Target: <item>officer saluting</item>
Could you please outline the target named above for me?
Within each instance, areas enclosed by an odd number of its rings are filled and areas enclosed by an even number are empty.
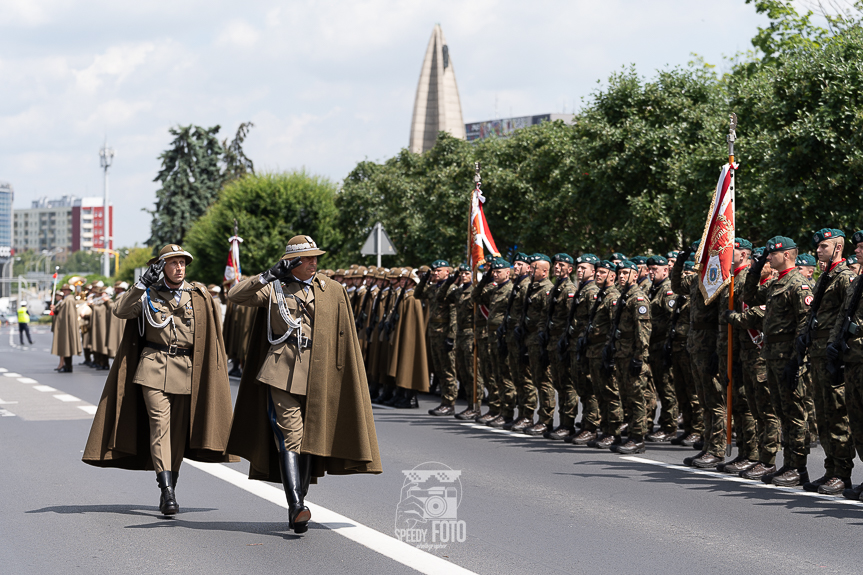
[[[178,245],[171,243],[162,249],[135,286],[114,306],[113,314],[127,321],[121,343],[103,391],[84,453],[83,461],[94,466],[130,469],[155,469],[161,494],[160,511],[165,515],[174,515],[180,510],[174,492],[183,456],[200,461],[219,462],[228,460],[224,455],[231,416],[231,397],[226,367],[227,363],[221,331],[221,311],[202,284],[185,282],[186,267],[193,257]],[[137,437],[147,437],[149,432],[149,452],[139,452]],[[138,418],[138,401],[143,402],[147,419]]]

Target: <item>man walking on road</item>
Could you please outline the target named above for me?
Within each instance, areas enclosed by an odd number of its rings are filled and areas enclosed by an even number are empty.
[[[27,307],[27,302],[22,302],[17,310],[20,344],[23,348],[24,342],[24,338],[25,332],[30,345],[32,346],[33,342],[31,337],[29,328],[30,318]]]

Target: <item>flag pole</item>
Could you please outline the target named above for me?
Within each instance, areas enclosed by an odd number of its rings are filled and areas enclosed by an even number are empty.
[[[53,283],[52,292],[51,303],[52,309],[55,302],[56,289],[59,266],[55,266],[55,271],[53,275]],[[52,310],[50,315],[54,315],[53,309]]]
[[[727,380],[728,378],[726,413],[726,457],[730,457],[732,452],[732,406],[733,384],[733,325],[728,321],[727,356]],[[729,159],[730,187],[729,191],[736,202],[734,174],[734,142],[736,138],[737,117],[735,113],[731,113],[729,132],[727,136]],[[730,276],[729,299],[728,309],[734,311],[734,292],[735,282],[734,271],[732,268]],[[731,206],[735,211],[734,226],[736,230],[736,206]]]
[[[469,206],[468,229],[468,260],[471,264],[472,282],[472,286],[476,286],[478,263],[473,261],[472,255],[473,251],[473,244],[475,239],[473,235],[472,209],[474,200],[479,201],[477,197],[481,184],[480,163],[475,161],[475,189],[471,195],[471,201]],[[478,345],[476,319],[477,307],[475,299],[473,305],[473,335],[474,339],[473,352],[473,409],[481,414],[481,406],[478,400],[477,386],[478,366]]]

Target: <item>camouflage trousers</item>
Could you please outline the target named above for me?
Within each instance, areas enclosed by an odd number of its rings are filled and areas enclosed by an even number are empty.
[[[589,360],[585,359],[579,362],[575,359],[574,354],[572,354],[570,372],[573,379],[577,397],[580,397],[582,408],[581,429],[594,432],[598,431],[602,420],[596,391],[593,384],[589,371],[590,367]],[[575,409],[572,416],[575,417]]]
[[[733,373],[732,405],[731,409],[732,415],[732,427],[736,437],[736,445],[738,449],[738,455],[742,456],[751,461],[759,460],[759,447],[757,425],[746,390],[746,384],[744,380],[744,369],[739,369]],[[726,381],[726,399],[727,397],[727,370],[725,362],[721,362],[720,372],[725,376],[721,378]]]
[[[651,355],[650,362],[650,366],[652,378],[661,407],[661,411],[658,423],[661,431],[668,433],[676,433],[677,427],[677,420],[679,411],[677,397],[670,369],[666,369],[664,365],[664,353],[660,352]],[[650,418],[651,423],[654,420]]]
[[[615,377],[630,405],[627,434],[632,441],[642,441],[649,430],[648,415],[648,392],[650,372],[649,362],[644,362],[638,374],[632,375],[630,371],[630,359],[618,358],[615,363]]]
[[[774,409],[781,414],[781,421],[785,444],[783,451],[783,465],[787,465],[797,468],[805,467],[809,449],[809,444],[807,418],[808,414],[805,404],[805,384],[802,379],[798,379],[795,386],[791,387],[783,380],[783,372],[788,362],[787,358],[776,360],[767,360],[767,376],[771,397],[774,403]]]
[[[810,437],[814,441],[814,437],[820,437],[818,431],[818,421],[817,414],[818,410],[816,404],[819,401],[813,380],[812,367],[807,356],[807,361],[802,370],[800,376],[804,383],[805,387],[804,403],[807,411],[807,427]]]
[[[538,393],[539,406],[538,413],[538,423],[549,425],[553,425],[555,406],[555,390],[552,380],[551,370],[549,365],[545,365],[541,358],[543,350],[541,346],[537,344],[529,344],[528,349],[530,361],[530,369],[533,377],[532,381]]]
[[[766,361],[752,351],[750,357],[744,357],[742,361],[742,375],[746,396],[749,401],[750,409],[756,422],[757,428],[758,460],[765,465],[774,465],[780,442],[781,422],[774,406],[776,402],[772,397],[770,388],[767,381],[767,368]]]
[[[537,390],[533,383],[529,364],[523,363],[520,356],[520,348],[518,343],[513,340],[507,342],[509,351],[508,360],[512,379],[515,386],[517,403],[519,413],[519,417],[528,417],[532,418],[537,408]]]
[[[430,335],[430,343],[429,347],[431,352],[432,368],[440,384],[442,403],[448,405],[454,405],[458,390],[456,379],[456,355],[455,350],[447,352],[445,349],[445,343],[446,335],[442,332],[438,333],[432,332]]]
[[[828,370],[826,358],[814,357],[811,360],[811,371],[814,388],[814,400],[818,422],[819,437],[825,453],[825,475],[850,479],[853,466],[854,448],[846,403],[846,391],[844,382],[836,382]]]
[[[711,354],[697,353],[691,355],[691,364],[693,377],[703,411],[704,425],[704,451],[718,457],[724,457],[726,440],[725,433],[726,400],[725,387],[721,385],[715,374],[710,372],[709,367]]]
[[[591,380],[594,386],[594,392],[597,398],[601,415],[601,429],[605,435],[619,435],[621,426],[623,422],[623,409],[617,382],[613,374],[607,374],[603,367],[603,360],[599,358],[589,360]]]
[[[499,413],[506,418],[512,418],[516,404],[516,389],[511,376],[509,363],[507,359],[501,358],[499,351],[496,333],[493,330],[494,335],[488,338],[487,352],[490,358],[491,369],[499,405]]]
[[[500,402],[496,381],[494,378],[491,364],[492,358],[489,353],[488,336],[484,327],[478,331],[477,340],[478,367],[479,381],[484,386],[487,400],[491,413],[499,414]],[[479,393],[479,399],[481,400],[483,394]]]
[[[852,363],[848,362],[845,366],[845,397],[849,423],[856,451],[859,458],[863,461],[863,363]]]
[[[549,349],[548,353],[551,360],[550,368],[552,384],[558,395],[558,409],[560,425],[568,429],[574,429],[576,415],[577,415],[579,398],[570,368],[570,361],[561,361],[558,356],[555,343],[554,349]],[[556,342],[558,337],[552,335],[551,340]]]
[[[684,435],[697,434],[702,435],[704,430],[702,408],[700,404],[693,378],[690,356],[685,349],[673,351],[672,358],[672,365],[673,381],[677,402],[682,420]]]
[[[467,332],[458,334],[455,348],[456,356],[457,378],[469,402],[475,399],[480,402],[482,397],[483,384],[482,375],[477,364],[477,380],[476,385],[477,397],[474,399],[474,336],[472,332]]]

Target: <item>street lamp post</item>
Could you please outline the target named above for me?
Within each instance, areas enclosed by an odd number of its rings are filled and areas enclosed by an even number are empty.
[[[104,172],[104,191],[103,214],[103,247],[106,251],[103,254],[103,276],[110,277],[110,255],[107,250],[111,248],[109,244],[111,238],[110,234],[111,224],[109,201],[108,172],[111,166],[115,152],[113,148],[109,148],[106,141],[99,153],[101,166]]]

